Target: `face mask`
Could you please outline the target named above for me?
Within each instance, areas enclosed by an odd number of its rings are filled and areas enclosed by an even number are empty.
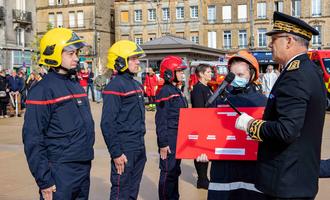
[[[234,87],[245,87],[248,83],[248,79],[239,77],[240,76],[235,76],[235,77],[232,83],[230,84]]]

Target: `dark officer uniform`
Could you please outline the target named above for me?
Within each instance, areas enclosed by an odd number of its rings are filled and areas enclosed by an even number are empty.
[[[179,114],[180,108],[187,108],[188,104],[186,99],[183,93],[175,86],[170,83],[166,83],[162,88],[156,98],[157,110],[155,118],[156,126],[157,139],[158,147],[161,148],[168,146],[170,147],[171,152],[165,160],[160,159],[159,167],[161,171],[160,175],[158,192],[159,194],[159,199],[164,200],[170,200],[179,199],[178,183],[181,172],[180,166],[181,160],[175,158],[177,135],[179,118]]]
[[[258,173],[256,187],[260,190],[273,198],[309,198],[313,199],[316,195],[318,190],[318,183],[321,143],[325,115],[326,101],[326,92],[320,71],[316,65],[311,62],[306,54],[298,54],[288,62],[275,84],[270,94],[264,114],[263,120],[254,120],[248,130],[249,134],[261,140],[258,153]],[[284,32],[288,32],[310,40],[313,34],[317,34],[317,31],[302,21],[293,17],[275,11],[274,16],[274,30],[266,34],[269,35]]]
[[[89,190],[91,161],[94,157],[93,150],[94,139],[95,135],[94,130],[94,123],[91,113],[87,96],[83,89],[78,82],[71,80],[68,76],[59,74],[52,69],[43,79],[30,90],[26,103],[27,107],[23,129],[23,140],[25,152],[30,169],[40,189],[44,189],[56,184],[56,191],[53,195],[53,199],[57,200],[82,199],[88,199]]]
[[[208,200],[215,200],[219,199],[223,200],[238,199],[236,200],[242,199],[261,200],[266,198],[260,191],[256,189],[254,185],[256,177],[256,161],[212,161],[210,174],[210,183],[208,191]],[[233,88],[228,95],[228,100],[236,107],[261,107],[265,106],[267,100],[265,96],[256,90],[256,86],[254,84],[244,88]],[[218,99],[216,104],[228,104]]]
[[[103,107],[101,124],[102,132],[110,154],[112,158],[111,165],[111,183],[112,185],[110,199],[120,199],[124,200],[131,199],[136,199],[138,194],[141,179],[146,161],[146,157],[144,140],[144,136],[146,131],[145,126],[145,112],[143,92],[143,87],[139,82],[133,79],[133,74],[127,72],[120,72],[106,87],[103,92],[103,96],[104,102]],[[125,166],[124,172],[121,176],[117,172],[113,159],[121,156],[122,154],[126,155],[128,161]]]

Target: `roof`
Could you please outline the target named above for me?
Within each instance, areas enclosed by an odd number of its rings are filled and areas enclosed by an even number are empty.
[[[190,53],[209,56],[218,57],[225,54],[225,51],[200,45],[197,44],[191,41],[178,37],[171,35],[168,35],[161,37],[142,44],[141,46],[147,55],[161,54],[165,54],[182,53]]]
[[[143,44],[144,46],[147,45],[179,45],[192,45],[196,44],[191,41],[187,40],[186,40],[182,38],[170,35],[166,35],[166,36],[161,37],[150,41]]]

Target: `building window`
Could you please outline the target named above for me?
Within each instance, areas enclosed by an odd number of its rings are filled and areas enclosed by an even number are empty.
[[[230,49],[231,47],[231,31],[224,31],[224,39],[223,37],[224,41],[224,49]]]
[[[83,0],[77,0],[77,3],[83,3],[85,1]]]
[[[17,43],[18,46],[24,46],[24,29],[20,28],[18,28],[16,33]]]
[[[260,28],[259,30],[258,28],[258,46],[261,47],[267,47],[266,35],[266,31],[268,31],[264,28]]]
[[[135,22],[141,22],[142,20],[142,10],[135,10],[134,13],[134,18]]]
[[[313,17],[317,17],[321,16],[321,0],[312,0],[312,15]]]
[[[230,23],[231,21],[231,6],[223,6],[222,9],[223,23]]]
[[[156,38],[156,34],[150,34],[148,35],[149,41],[155,40],[154,39]]]
[[[198,35],[194,35],[192,36],[191,37],[191,41],[197,44],[199,44],[199,36]]]
[[[299,17],[301,16],[301,0],[292,0],[292,16]]]
[[[53,13],[49,13],[48,17],[48,21],[51,28],[54,28],[55,26],[55,15]]]
[[[79,28],[84,27],[84,15],[83,11],[78,11],[77,14],[77,24]]]
[[[191,6],[190,9],[190,17],[196,19],[194,18],[198,18],[198,6]]]
[[[245,30],[239,30],[239,48],[247,48],[247,31]]]
[[[57,5],[62,5],[63,4],[62,0],[57,0]]]
[[[121,11],[120,17],[121,21],[121,22],[128,23],[128,11]]]
[[[64,14],[60,13],[55,14],[57,15],[57,27],[63,27],[63,15]]]
[[[184,7],[177,7],[176,10],[176,19],[181,19],[179,20],[184,19]]]
[[[148,20],[151,21],[155,21],[156,19],[156,10],[154,9],[148,9]]]
[[[257,4],[257,18],[260,19],[266,19],[266,10],[267,12],[266,7],[266,2],[260,2],[258,3]]]
[[[274,4],[274,10],[279,12],[283,12],[283,1],[275,1]]]
[[[216,20],[216,9],[215,5],[212,5],[208,6],[207,18],[209,22],[215,22]]]
[[[168,21],[170,19],[170,15],[169,8],[162,8],[162,12],[163,18],[164,21]]]
[[[217,43],[216,32],[214,31],[209,31],[208,34],[208,47],[213,48],[217,48]]]
[[[49,6],[54,6],[55,4],[55,0],[49,0]]]
[[[139,37],[135,37],[135,43],[139,45],[143,44],[143,40],[141,36],[137,36]]]
[[[75,4],[75,0],[69,0],[69,4]]]
[[[71,28],[75,27],[75,13],[73,12],[69,12],[69,27]]]
[[[321,40],[322,42],[321,38],[322,40],[321,35],[322,37],[321,32],[321,26],[314,26],[315,29],[319,31],[319,35],[313,35],[312,38],[312,45],[315,46],[321,46]]]
[[[247,20],[247,5],[238,5],[238,21],[241,22],[246,22]]]

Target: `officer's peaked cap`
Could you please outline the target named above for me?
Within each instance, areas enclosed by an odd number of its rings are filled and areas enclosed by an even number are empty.
[[[315,29],[302,20],[295,17],[293,17],[283,13],[275,11],[273,15],[273,19],[274,23],[273,30],[270,31],[266,33],[266,35],[271,36],[271,35],[284,32],[296,35],[306,39],[306,40],[310,41],[312,37],[312,35],[319,35],[319,32]]]

